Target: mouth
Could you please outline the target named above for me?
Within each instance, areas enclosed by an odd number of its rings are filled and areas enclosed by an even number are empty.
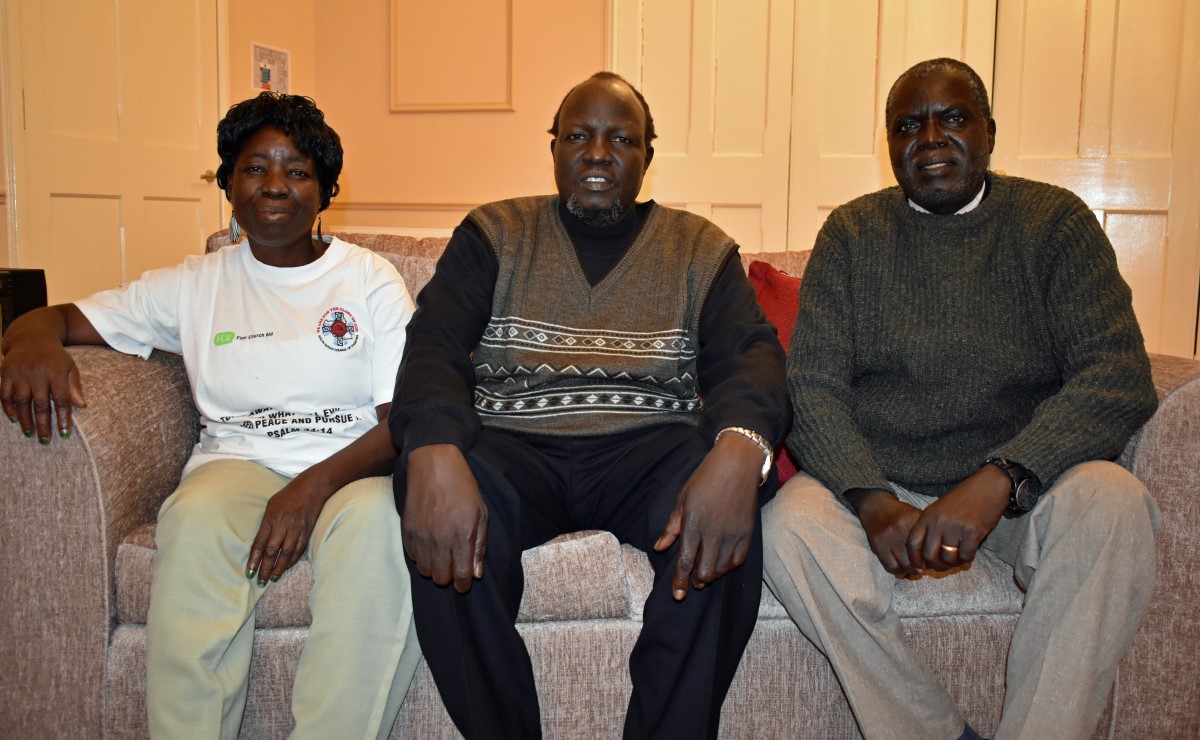
[[[918,165],[917,167],[918,171],[925,172],[936,173],[942,170],[953,166],[953,162],[943,161],[937,161]]]
[[[614,185],[612,178],[598,174],[588,174],[580,178],[578,182],[583,188],[595,191],[607,189]]]
[[[257,211],[259,217],[265,220],[273,220],[290,216],[292,212],[288,209],[278,208],[259,208]]]

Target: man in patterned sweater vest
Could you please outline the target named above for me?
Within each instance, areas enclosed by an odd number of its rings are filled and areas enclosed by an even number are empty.
[[[911,579],[965,568],[983,548],[1007,563],[1027,595],[1011,644],[998,738],[1089,738],[1106,704],[1117,664],[1129,647],[1153,588],[1158,511],[1142,483],[1111,461],[1157,406],[1147,355],[1115,254],[1094,215],[1074,194],[1055,186],[986,172],[996,133],[983,83],[967,65],[945,58],[919,64],[900,76],[888,98],[885,122],[892,165],[899,184],[836,208],[820,231],[805,278],[787,368],[795,421],[787,443],[805,473],[790,480],[764,512],[767,582],[802,630],[829,658],[866,738],[977,738],[927,663],[909,647],[891,601],[897,577]],[[935,655],[934,660],[971,661],[971,655]]]
[[[452,719],[465,738],[540,738],[539,710],[530,658],[514,624],[523,591],[521,552],[571,530],[605,529],[649,554],[656,576],[630,662],[633,691],[625,721],[625,737],[716,737],[722,703],[756,620],[761,588],[760,504],[773,494],[772,451],[784,433],[790,415],[780,345],[759,307],[731,239],[703,217],[635,200],[652,157],[653,121],[644,98],[619,76],[600,72],[569,91],[553,120],[551,147],[558,195],[512,199],[476,208],[455,231],[430,282],[418,297],[390,417],[393,438],[402,455],[393,479],[413,576],[415,617],[421,646]]]

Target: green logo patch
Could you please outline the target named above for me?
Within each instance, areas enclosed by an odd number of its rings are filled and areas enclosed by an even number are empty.
[[[214,337],[213,341],[215,346],[220,346],[232,343],[235,338],[235,332],[219,332]]]

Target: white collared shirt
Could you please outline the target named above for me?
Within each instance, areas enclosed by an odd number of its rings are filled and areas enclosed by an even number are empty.
[[[986,180],[976,196],[967,204],[952,215],[959,215],[964,214],[973,210],[980,204],[984,196],[986,189]],[[931,212],[917,204],[912,199],[908,199],[908,202],[911,207],[921,213],[930,214]]]

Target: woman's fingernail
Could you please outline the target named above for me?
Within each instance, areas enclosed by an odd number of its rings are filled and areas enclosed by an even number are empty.
[[[17,423],[18,419],[14,416],[9,416],[7,417],[11,423]]]
[[[23,430],[23,433],[25,437],[29,438],[33,436],[33,430]]]
[[[64,428],[60,430],[60,437],[64,438],[68,438],[70,434],[70,428]]]
[[[262,578],[259,578],[258,582],[258,586],[262,587],[266,585],[268,581]]]
[[[39,437],[39,443],[42,445],[47,445],[50,443],[50,439],[47,437]]]
[[[248,568],[246,572],[246,576],[248,579],[252,579],[255,573],[255,569],[251,568]]]
[[[270,579],[272,583],[276,582],[279,580],[279,576],[277,575],[273,575]]]

